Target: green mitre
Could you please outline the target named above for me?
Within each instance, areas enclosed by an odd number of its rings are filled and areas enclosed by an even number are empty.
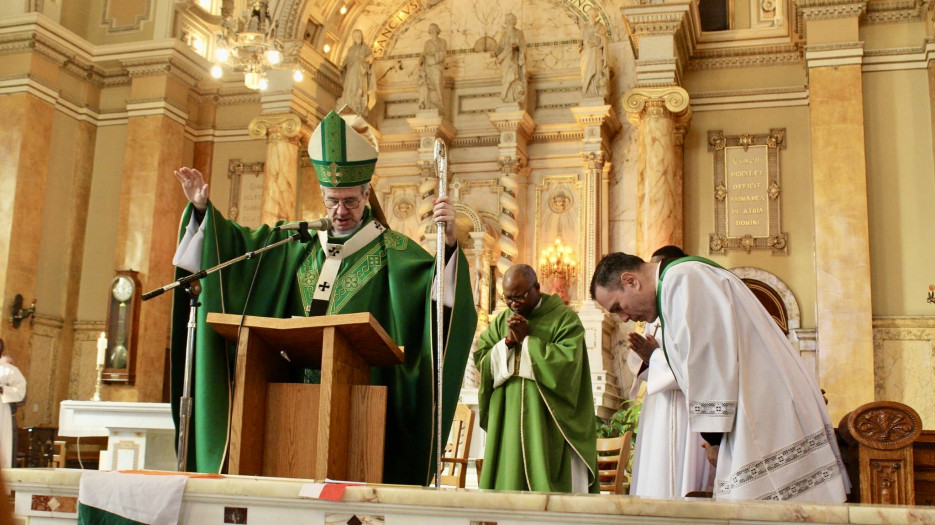
[[[321,122],[313,133],[308,146],[308,153],[322,187],[350,187],[357,186],[370,182],[377,159],[377,151],[366,138],[353,129],[338,113],[331,111]]]

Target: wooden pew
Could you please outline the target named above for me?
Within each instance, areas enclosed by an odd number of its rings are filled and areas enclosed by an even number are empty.
[[[935,505],[935,431],[922,429],[922,422],[915,410],[901,403],[888,401],[878,401],[863,405],[846,415],[838,426],[839,444],[853,487],[848,501],[881,504],[914,505],[918,504]]]

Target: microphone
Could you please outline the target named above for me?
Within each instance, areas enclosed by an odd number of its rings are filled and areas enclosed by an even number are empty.
[[[332,222],[330,218],[326,216],[316,220],[308,222],[303,221],[283,224],[273,228],[273,231],[288,230],[305,230],[328,231],[332,226]]]

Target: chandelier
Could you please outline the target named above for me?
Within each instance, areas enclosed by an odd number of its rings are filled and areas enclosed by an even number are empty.
[[[576,272],[576,262],[572,253],[571,247],[564,246],[560,238],[556,238],[554,242],[542,251],[539,263],[539,273],[541,278],[546,279],[557,279],[568,281],[574,279]]]
[[[255,90],[265,90],[268,86],[267,71],[288,68],[287,59],[283,44],[276,36],[276,24],[271,22],[268,0],[258,0],[252,2],[240,17],[230,16],[221,20],[221,32],[217,37],[216,54],[216,63],[211,69],[211,73],[214,78],[221,78],[224,65],[235,72],[244,72],[244,83],[247,88]],[[293,77],[297,83],[303,80],[302,70],[296,67]]]

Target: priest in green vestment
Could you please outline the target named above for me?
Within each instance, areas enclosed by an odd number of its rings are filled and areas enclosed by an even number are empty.
[[[596,463],[596,432],[590,372],[582,324],[576,312],[566,306],[558,295],[541,294],[535,271],[527,265],[514,265],[509,268],[503,278],[504,299],[509,309],[497,315],[479,338],[474,359],[481,376],[478,394],[480,425],[488,433],[479,487],[485,489],[555,492],[599,493]]]
[[[351,126],[361,119],[330,112],[310,138],[309,153],[319,180],[332,228],[319,233],[306,243],[294,242],[226,268],[202,279],[192,386],[194,407],[190,427],[187,468],[197,472],[220,472],[224,467],[230,423],[230,399],[236,350],[204,323],[208,311],[284,318],[292,316],[370,312],[406,354],[402,365],[372,368],[372,383],[388,387],[383,483],[427,485],[434,474],[436,370],[433,357],[435,308],[433,290],[435,259],[411,239],[386,227],[368,205],[370,181],[377,159],[377,148]],[[179,246],[174,263],[188,273],[205,269],[284,238],[293,233],[264,225],[253,231],[224,218],[208,199],[208,187],[199,171],[183,167],[175,172],[190,202],[183,215]],[[459,393],[477,319],[471,291],[468,262],[457,245],[454,232],[455,209],[447,196],[435,200],[433,221],[446,223],[446,249],[445,288],[446,321],[443,375],[443,436],[448,434]],[[173,402],[178,402],[182,384],[188,300],[186,293],[176,295],[172,349]]]

